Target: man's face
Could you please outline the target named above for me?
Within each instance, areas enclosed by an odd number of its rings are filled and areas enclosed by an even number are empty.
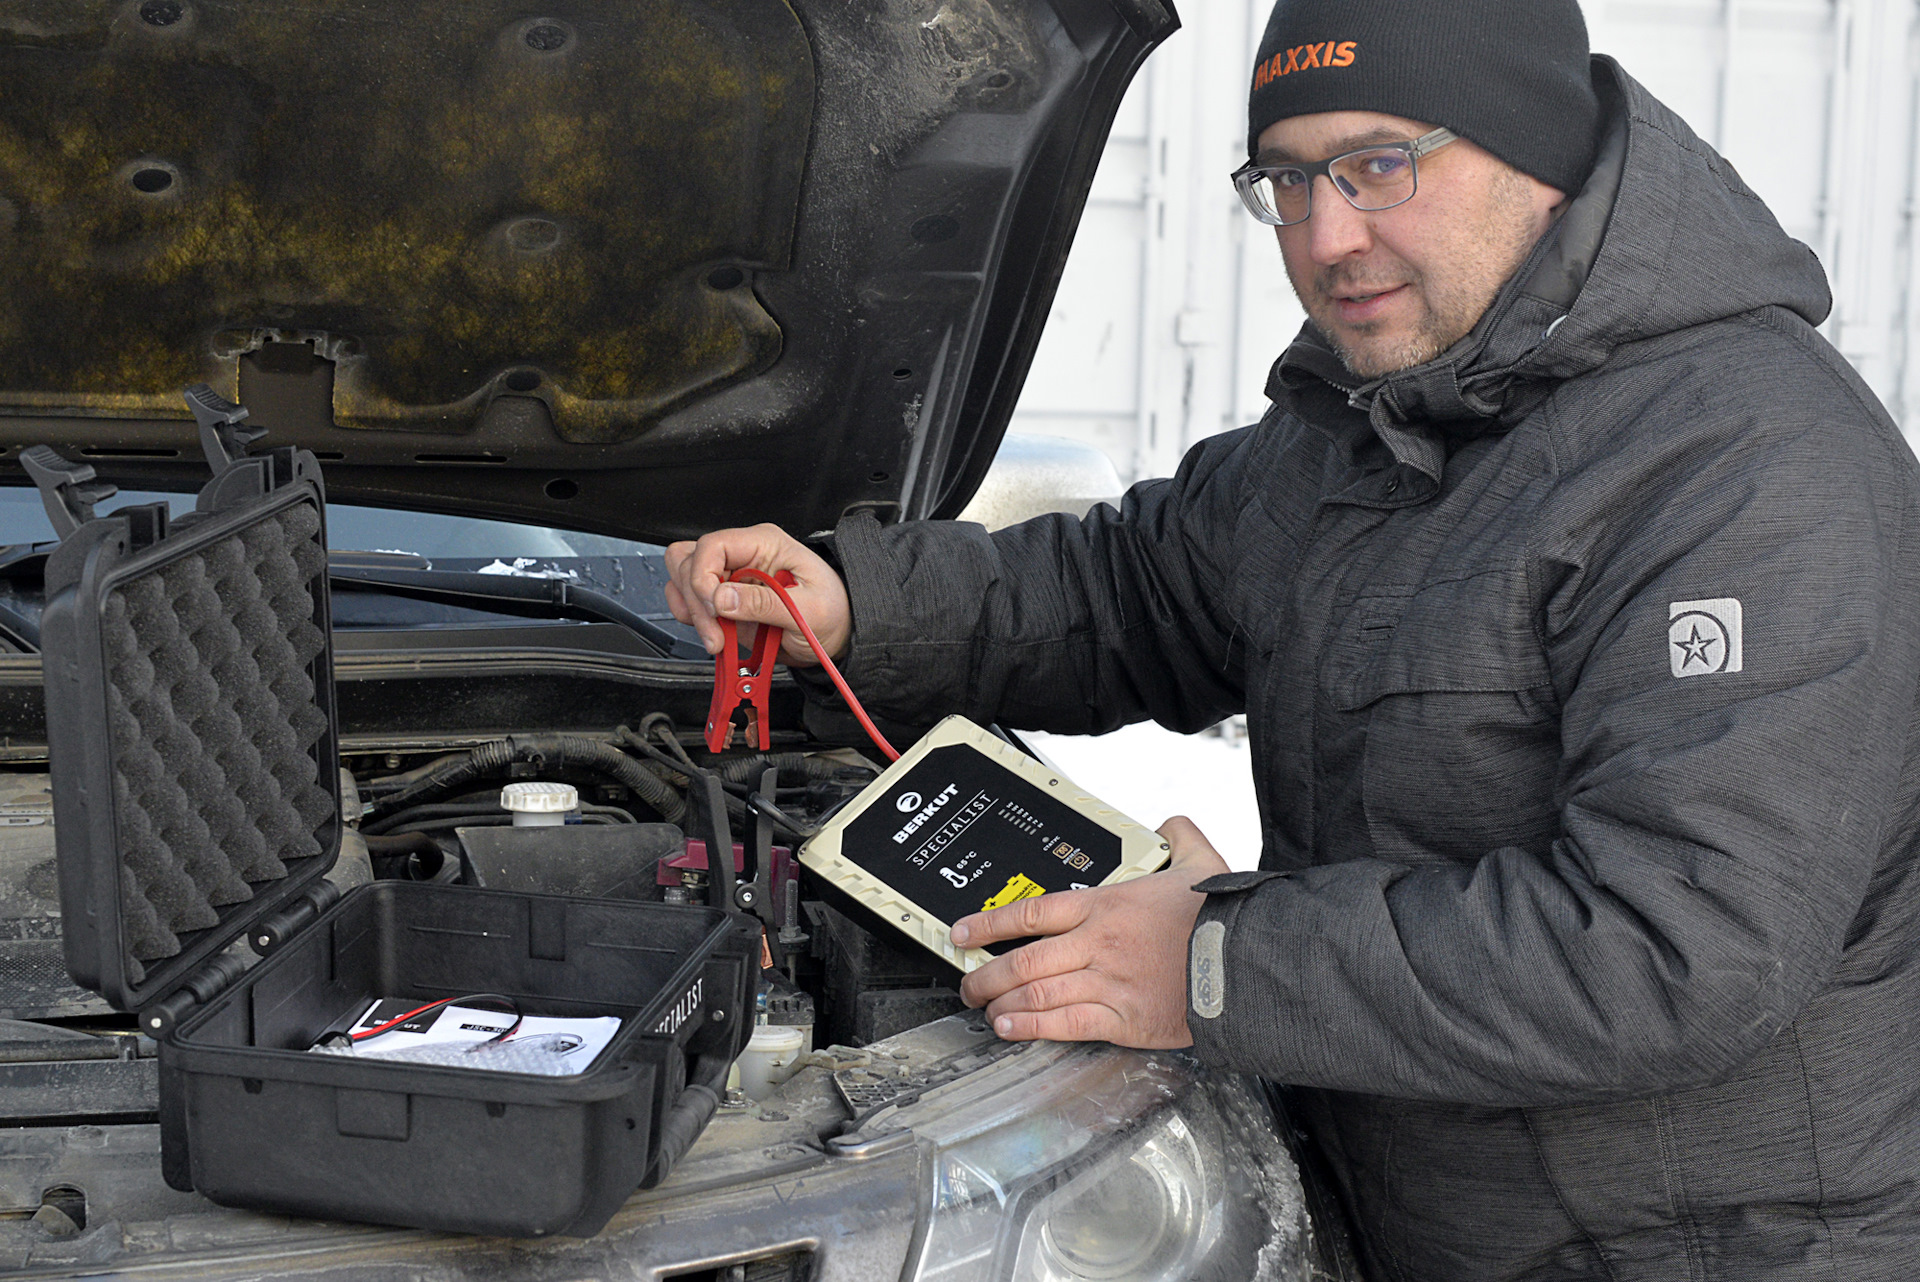
[[[1356,375],[1369,379],[1432,360],[1471,330],[1566,202],[1564,194],[1517,170],[1463,138],[1418,160],[1418,192],[1410,201],[1385,211],[1362,212],[1349,205],[1324,177],[1316,178],[1310,219],[1276,230],[1289,278],[1306,311]],[[1435,126],[1381,113],[1346,111],[1305,115],[1278,121],[1259,135],[1258,163],[1319,161],[1371,145],[1414,140]]]

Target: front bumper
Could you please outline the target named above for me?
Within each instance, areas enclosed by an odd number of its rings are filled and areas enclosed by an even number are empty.
[[[1312,1278],[1316,1247],[1299,1180],[1265,1093],[1247,1079],[1210,1076],[1181,1055],[1042,1043],[1011,1047],[996,1040],[975,1016],[937,1021],[866,1049],[844,1073],[897,1085],[889,1098],[852,1122],[830,1067],[810,1067],[761,1105],[723,1111],[666,1184],[636,1196],[591,1240],[505,1241],[279,1218],[234,1211],[167,1189],[160,1178],[158,1128],[146,1125],[28,1127],[0,1132],[0,1216],[0,1270],[28,1277],[128,1276],[224,1279],[307,1277],[342,1282],[392,1282],[396,1279],[648,1280],[678,1276],[860,1280],[1075,1282],[1081,1278]],[[84,1191],[87,1226],[69,1234],[26,1217],[56,1185]]]

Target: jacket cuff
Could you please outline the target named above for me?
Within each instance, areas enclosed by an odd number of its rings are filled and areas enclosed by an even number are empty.
[[[869,512],[859,512],[841,521],[830,538],[830,552],[845,585],[852,612],[852,634],[846,667],[859,663],[863,641],[878,642],[886,621],[914,618],[913,604],[907,599],[881,526]]]
[[[835,664],[883,733],[897,746],[917,740],[926,728],[888,717],[876,707],[880,694],[898,684],[886,646],[886,623],[910,618],[910,603],[906,598],[885,539],[883,528],[871,513],[862,511],[843,519],[831,534],[813,541],[811,546],[839,572],[847,592],[851,614],[848,650]],[[825,671],[817,668],[789,668],[805,699],[803,718],[809,732],[826,741],[865,747],[870,740],[845,703]]]
[[[1194,889],[1207,894],[1189,943],[1187,1021],[1196,1054],[1208,1063],[1233,1065],[1247,1062],[1247,1050],[1265,1040],[1274,1015],[1270,998],[1235,980],[1257,973],[1259,968],[1236,964],[1236,953],[1249,946],[1248,934],[1263,936],[1272,944],[1272,929],[1243,929],[1240,915],[1255,903],[1260,887],[1291,875],[1284,871],[1252,871],[1221,874],[1195,884]],[[1258,924],[1262,916],[1256,906],[1247,926]]]
[[[884,611],[898,605],[897,584],[890,596],[883,591],[890,578],[883,570],[885,559],[880,540],[880,526],[870,513],[862,512],[843,519],[832,533],[810,540],[810,545],[840,575],[847,591],[851,617],[847,652],[835,664],[850,686],[859,691],[865,670],[874,667],[873,647],[862,642],[873,629],[860,626],[862,613],[876,619],[889,617]],[[819,730],[851,728],[854,738],[865,738],[829,677],[819,668],[788,668],[807,701],[808,727]]]

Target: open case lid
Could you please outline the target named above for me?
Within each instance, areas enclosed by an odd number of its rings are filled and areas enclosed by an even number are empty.
[[[334,703],[323,483],[311,453],[285,449],[248,457],[244,412],[198,387],[190,394],[215,473],[191,513],[170,522],[165,504],[130,507],[95,519],[92,509],[113,487],[93,484],[93,471],[40,446],[26,457],[63,541],[47,561],[44,623],[45,687],[66,960],[73,978],[121,1010],[142,1010],[180,987],[238,936],[313,889],[337,858],[343,827]]]

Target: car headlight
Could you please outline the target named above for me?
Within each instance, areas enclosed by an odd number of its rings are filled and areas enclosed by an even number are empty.
[[[912,1276],[920,1282],[1089,1282],[1096,1280],[1303,1279],[1310,1277],[1310,1229],[1297,1175],[1263,1095],[1240,1078],[1210,1075],[1180,1054],[1130,1052],[1109,1047],[1036,1047],[1040,1063],[996,1065],[1003,1080],[990,1082],[991,1070],[963,1083],[965,1097],[923,1101],[910,1125],[929,1150],[925,1230]]]

